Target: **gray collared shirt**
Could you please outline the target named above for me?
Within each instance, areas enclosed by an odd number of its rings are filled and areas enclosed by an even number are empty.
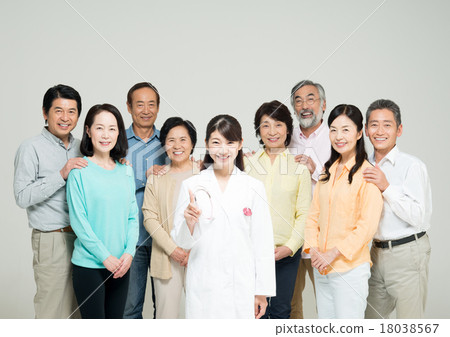
[[[44,127],[41,134],[30,139],[22,143],[16,153],[14,165],[15,166],[14,179],[14,193],[17,205],[22,208],[26,208],[30,227],[36,229],[43,231],[48,231],[60,229],[69,225],[69,215],[66,197],[65,181],[61,176],[60,171],[64,166],[68,159],[81,156],[80,149],[80,141],[69,134],[69,145],[67,149],[63,142],[59,138],[52,134]]]

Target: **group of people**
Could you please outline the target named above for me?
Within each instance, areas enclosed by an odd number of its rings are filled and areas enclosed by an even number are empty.
[[[253,127],[262,147],[254,153],[243,153],[242,129],[237,119],[229,115],[216,115],[207,125],[205,138],[206,156],[196,163],[191,157],[197,142],[197,130],[190,121],[177,117],[168,118],[159,131],[155,126],[160,100],[158,90],[148,82],[136,83],[127,94],[127,108],[134,123],[126,130],[119,109],[109,104],[94,105],[87,113],[81,143],[71,135],[81,113],[81,97],[75,89],[64,85],[53,86],[44,94],[43,115],[46,122],[41,134],[22,143],[15,157],[14,189],[17,205],[26,209],[32,233],[33,265],[37,289],[34,301],[36,318],[136,318],[142,318],[147,276],[150,271],[155,318],[178,318],[183,290],[186,295],[186,318],[303,318],[302,296],[307,273],[314,287],[318,318],[388,318],[395,309],[397,318],[423,318],[425,310],[430,249],[428,236],[431,214],[431,189],[426,167],[419,159],[399,151],[396,141],[403,129],[399,106],[385,98],[375,101],[367,109],[365,123],[361,112],[355,105],[341,104],[333,108],[325,119],[326,103],[325,91],[320,84],[305,79],[291,89],[291,103],[298,121],[295,125],[288,107],[276,100],[262,104],[255,114]],[[374,147],[373,155],[368,156],[365,149],[364,132]]]

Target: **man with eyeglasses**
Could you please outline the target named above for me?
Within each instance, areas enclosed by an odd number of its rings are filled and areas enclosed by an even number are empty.
[[[325,163],[329,159],[331,152],[331,144],[329,138],[329,129],[326,122],[323,121],[323,117],[326,107],[326,101],[325,92],[322,86],[318,83],[308,80],[303,80],[296,84],[291,91],[291,103],[293,107],[299,123],[294,129],[289,148],[290,151],[297,154],[295,158],[297,162],[305,165],[311,173],[312,185],[313,191]],[[303,304],[302,293],[305,287],[306,273],[307,272],[314,288],[314,281],[313,270],[309,254],[302,252],[302,255],[297,275],[296,283],[291,305],[291,319],[303,319]]]

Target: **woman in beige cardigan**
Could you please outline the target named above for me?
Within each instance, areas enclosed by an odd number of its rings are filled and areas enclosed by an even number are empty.
[[[179,189],[183,180],[199,172],[198,166],[189,159],[195,146],[197,136],[195,128],[190,122],[177,117],[172,117],[167,120],[162,127],[160,133],[161,142],[164,146],[171,163],[165,175],[149,175],[144,196],[144,201],[142,209],[144,217],[144,226],[153,239],[152,246],[150,273],[154,280],[156,318],[164,318],[173,319],[178,318],[181,294],[184,287],[185,273],[189,253],[176,245],[170,235],[173,224],[173,217],[178,199]]]

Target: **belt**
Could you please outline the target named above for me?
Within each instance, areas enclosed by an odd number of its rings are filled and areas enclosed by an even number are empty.
[[[71,226],[70,225],[56,230],[49,231],[45,231],[37,230],[39,232],[45,233],[62,232],[67,232],[65,233],[69,232],[72,233],[74,232]]]
[[[401,239],[395,240],[381,241],[375,240],[373,241],[373,245],[378,248],[387,248],[396,246],[411,242],[415,240],[420,238],[426,234],[426,232],[425,231],[420,233],[411,235],[407,237]]]

